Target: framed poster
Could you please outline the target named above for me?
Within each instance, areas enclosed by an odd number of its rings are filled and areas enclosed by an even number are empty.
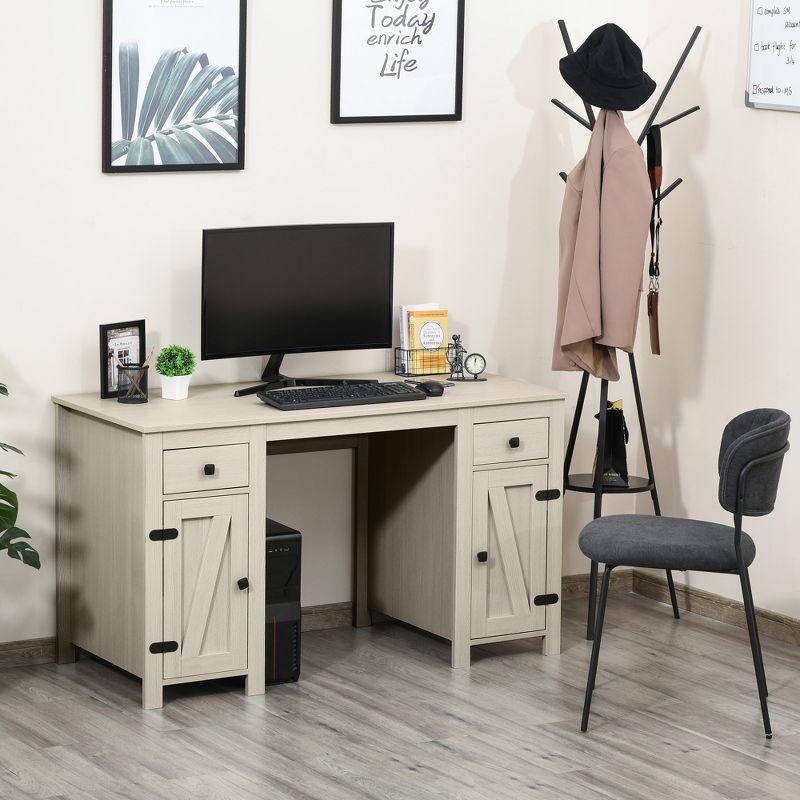
[[[104,0],[103,172],[112,173],[244,169],[246,0]]]
[[[100,363],[101,395],[102,399],[114,398],[118,396],[117,375],[117,362],[126,365],[141,364],[145,357],[146,341],[145,320],[132,321],[100,325],[99,329],[100,337]]]
[[[333,22],[331,123],[403,122],[408,121],[457,121],[462,119],[463,50],[465,0],[334,0]]]

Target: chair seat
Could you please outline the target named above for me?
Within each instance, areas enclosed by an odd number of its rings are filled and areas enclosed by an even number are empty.
[[[738,570],[734,544],[734,528],[720,524],[684,519],[643,515],[616,515],[597,519],[587,525],[579,535],[580,550],[593,561],[619,566],[646,567],[684,571],[691,570],[722,572]],[[750,536],[742,532],[741,547],[745,563],[748,567],[754,561],[756,549]]]

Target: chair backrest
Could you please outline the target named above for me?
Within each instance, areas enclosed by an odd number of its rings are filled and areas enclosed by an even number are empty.
[[[739,415],[729,422],[723,433],[719,457],[719,501],[723,508],[733,513],[737,512],[741,477],[746,472],[746,478],[743,485],[743,514],[750,516],[758,516],[770,513],[774,507],[783,460],[783,456],[788,448],[788,438],[791,420],[787,413],[775,409],[756,409]]]

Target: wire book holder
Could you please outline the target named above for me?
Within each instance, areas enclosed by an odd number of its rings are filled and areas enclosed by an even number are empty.
[[[603,493],[625,494],[650,492],[655,515],[661,514],[634,354],[629,352],[629,362],[647,470],[647,478],[631,476],[628,486],[618,487],[603,486],[603,468],[596,469],[594,474],[570,474],[571,464],[580,424],[590,373],[583,373],[578,399],[565,454],[564,471],[564,490],[594,494],[594,519],[602,515]],[[637,140],[639,146],[643,143],[701,31],[701,26],[696,26],[660,94]],[[597,464],[602,465],[605,459],[608,389],[608,380],[602,379],[601,384],[597,452]],[[587,626],[587,639],[594,639],[597,595],[598,563],[591,561]],[[571,118],[591,131],[596,123],[593,107],[583,100],[586,117],[582,116],[554,97],[551,102]],[[666,571],[674,618],[680,618],[672,573]],[[663,128],[701,109],[696,105],[657,124]],[[567,53],[574,53],[565,21],[561,19],[558,24]],[[679,177],[660,193],[659,202],[663,200],[684,181]],[[567,173],[559,172],[561,179],[567,182]]]
[[[450,375],[450,371],[448,358],[450,349],[446,346],[438,348],[427,349],[419,348],[395,348],[395,375],[408,378],[438,375]]]

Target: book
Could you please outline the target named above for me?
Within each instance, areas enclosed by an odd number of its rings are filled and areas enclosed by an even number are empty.
[[[400,312],[399,328],[400,336],[401,358],[401,369],[403,373],[411,371],[409,366],[407,352],[411,347],[409,336],[409,313],[416,311],[423,311],[436,310],[440,309],[440,305],[436,303],[426,303],[424,304],[400,305]]]
[[[448,311],[444,309],[430,309],[428,310],[412,310],[408,312],[408,332],[411,357],[410,371],[415,374],[425,374],[446,373],[449,369],[446,354],[446,349],[448,341]],[[421,351],[432,351],[427,353]]]

